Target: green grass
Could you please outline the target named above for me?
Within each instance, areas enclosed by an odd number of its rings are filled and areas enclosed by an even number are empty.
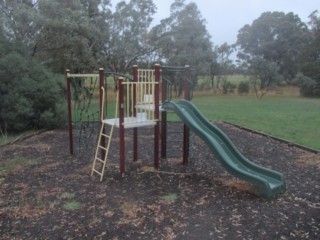
[[[74,193],[64,192],[61,196],[62,199],[72,199],[76,196],[75,195]]]
[[[300,144],[316,149],[320,149],[320,130],[319,126],[320,112],[320,100],[296,97],[284,97],[268,96],[260,100],[252,96],[197,96],[192,100],[196,105],[209,120],[223,120],[256,130]]]
[[[18,156],[13,159],[9,161],[4,163],[0,163],[0,176],[3,176],[15,170],[15,168],[19,167],[20,166],[35,165],[39,162],[37,160],[31,159],[27,159],[27,158],[20,156]]]
[[[75,200],[71,200],[73,201],[68,202],[63,205],[63,208],[67,210],[72,210],[80,208],[81,204],[77,201]]]
[[[26,136],[31,135],[32,135],[35,131],[32,130],[23,132],[24,133],[13,134],[5,132],[3,132],[0,128],[0,146],[6,144],[13,142]]]
[[[64,205],[63,203],[63,208],[67,210],[74,210],[80,208],[81,206],[80,202],[79,202],[73,198],[75,198],[75,193],[65,192],[63,194],[62,192],[61,198],[62,200],[66,200],[67,201]]]
[[[177,194],[172,193],[174,194],[169,194],[161,197],[161,201],[162,200],[167,203],[171,203],[175,201],[177,198]]]

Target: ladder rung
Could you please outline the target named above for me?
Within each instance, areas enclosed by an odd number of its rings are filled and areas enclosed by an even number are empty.
[[[104,147],[100,145],[98,147],[106,151],[108,150]]]
[[[95,169],[92,169],[92,170],[101,176],[102,174],[103,176],[103,172],[100,172]]]
[[[100,135],[108,138],[110,138],[110,135],[102,134]]]
[[[104,163],[105,161],[97,157],[96,160],[100,161],[100,162]]]

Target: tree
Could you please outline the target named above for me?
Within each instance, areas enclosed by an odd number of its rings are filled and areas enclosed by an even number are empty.
[[[104,45],[105,39],[108,33],[107,19],[111,13],[108,7],[110,0],[71,0],[67,1],[61,0],[51,1],[47,0],[43,0],[38,2],[41,15],[41,22],[43,26],[40,33],[35,41],[36,56],[56,71],[61,72],[68,68],[75,72],[86,72],[96,70],[100,64],[99,59]]]
[[[234,50],[234,47],[231,45],[227,45],[229,44],[225,43],[219,46],[215,46],[213,53],[213,60],[211,64],[210,70],[211,82],[211,87],[214,88],[220,89],[220,84],[223,78],[223,76],[225,76],[230,73],[231,69],[233,68],[233,64],[231,59],[230,58],[230,57]],[[214,83],[215,77],[217,77],[217,79],[216,86]]]
[[[101,51],[104,45],[104,37],[108,29],[106,20],[111,12],[108,8],[110,0],[57,0],[53,1],[47,0],[40,0],[36,1],[32,0],[27,1],[6,1],[1,4],[2,16],[5,20],[3,24],[6,36],[11,41],[15,41],[20,42],[26,45],[31,56],[39,60],[43,64],[57,72],[64,72],[66,68],[70,68],[73,72],[91,71],[98,68]]]
[[[27,47],[20,43],[10,43],[4,36],[0,34],[0,117],[0,127],[1,131],[22,131],[34,128],[50,128],[60,126],[65,119],[64,92],[64,79],[63,75],[57,75],[50,72],[47,68],[40,64],[35,60],[30,58]]]
[[[277,74],[281,75],[284,80],[289,83],[292,81],[298,72],[299,62],[298,60],[303,48],[308,41],[308,30],[306,24],[302,22],[298,16],[292,13],[286,14],[282,12],[265,12],[250,25],[246,25],[240,29],[237,38],[237,45],[240,47],[238,56],[249,69],[258,77],[259,73],[254,71],[254,67],[258,64],[252,65],[255,61],[256,58],[264,61],[258,63],[266,63],[268,69],[274,69],[275,64],[278,68]],[[280,79],[278,77],[271,79]],[[270,68],[271,64],[273,67]],[[257,71],[261,68],[258,68]]]
[[[149,27],[152,21],[152,15],[155,13],[156,7],[151,0],[132,0],[127,3],[124,1],[119,2],[116,7],[116,11],[114,12],[110,21],[110,33],[108,41],[105,42],[104,51],[104,56],[106,63],[106,67],[114,72],[121,72],[126,73],[136,61],[154,51],[153,47],[149,41]]]
[[[38,32],[41,27],[39,23],[36,21],[36,17],[38,10],[38,2],[30,0],[21,1],[3,0],[0,4],[0,14],[2,21],[2,28],[4,36],[11,41],[15,41],[20,42],[28,46],[33,44],[34,39]]]
[[[300,86],[300,91],[304,96],[315,97],[320,97],[320,16],[318,15],[318,11],[314,11],[314,12],[310,14],[310,20],[309,24],[311,28],[310,33],[311,38],[310,43],[305,47],[301,56],[301,63],[300,68],[302,75],[300,75],[296,78],[297,82]]]
[[[270,87],[276,85],[279,81],[280,75],[278,74],[279,68],[279,67],[276,63],[268,61],[263,58],[259,57],[255,57],[257,58],[252,59],[252,62],[250,62],[251,68],[250,67],[251,72],[249,73],[251,77],[251,82],[255,91],[256,96],[261,99],[265,94],[267,94],[270,89]]]
[[[210,36],[205,25],[205,21],[202,17],[197,7],[196,3],[192,2],[188,4],[185,4],[185,0],[177,0],[171,5],[171,9],[170,17],[162,20],[160,24],[153,29],[155,41],[159,47],[159,55],[168,65],[179,66],[189,65],[196,69],[200,73],[208,73],[210,69],[210,65],[212,61],[212,44],[210,40]]]

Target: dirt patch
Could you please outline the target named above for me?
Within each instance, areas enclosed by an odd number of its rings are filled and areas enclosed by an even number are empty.
[[[268,201],[257,196],[256,191],[252,186],[229,175],[220,165],[203,141],[192,134],[191,139],[189,162],[187,166],[182,165],[182,143],[174,141],[178,135],[168,140],[168,159],[161,159],[161,167],[159,171],[153,170],[153,128],[139,128],[139,162],[132,163],[132,131],[126,131],[126,177],[120,177],[118,163],[119,147],[116,135],[112,143],[108,168],[104,179],[101,183],[98,176],[91,177],[91,167],[95,142],[97,136],[93,134],[91,142],[75,141],[76,149],[74,157],[68,154],[68,132],[60,130],[45,132],[27,139],[0,148],[0,163],[2,167],[17,157],[32,160],[34,164],[25,164],[0,175],[0,239],[320,239],[320,189],[319,156],[256,134],[248,132],[226,124],[219,123],[220,127],[227,133],[242,153],[248,158],[256,163],[283,173],[287,184],[287,191],[275,199]],[[182,123],[169,123],[169,130],[180,131]]]
[[[298,159],[296,160],[296,164],[300,165],[298,166],[314,167],[320,169],[320,154],[315,154],[308,152],[303,153],[305,154],[300,155]]]

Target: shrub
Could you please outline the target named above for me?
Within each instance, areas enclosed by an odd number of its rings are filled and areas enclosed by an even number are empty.
[[[313,84],[308,84],[306,83],[301,85],[300,88],[300,94],[305,97],[311,97],[320,98],[320,84],[317,84],[316,82]]]
[[[238,86],[238,93],[241,94],[248,94],[250,89],[249,82],[247,81],[241,81]]]
[[[0,59],[0,77],[1,81],[0,86],[0,128],[10,131],[23,131],[28,129],[41,128],[52,128],[58,126],[64,121],[65,117],[64,97],[63,76],[54,74],[45,67],[34,60],[30,59],[26,53],[22,50],[13,49],[9,46],[1,52]]]
[[[313,79],[303,75],[303,74],[300,73],[295,77],[294,82],[296,84],[300,87],[300,94],[305,97],[315,97],[319,98],[320,96],[320,82],[318,82]]]
[[[236,85],[232,83],[227,81],[223,81],[222,86],[222,90],[223,94],[226,94],[234,92],[234,91],[236,87]]]

